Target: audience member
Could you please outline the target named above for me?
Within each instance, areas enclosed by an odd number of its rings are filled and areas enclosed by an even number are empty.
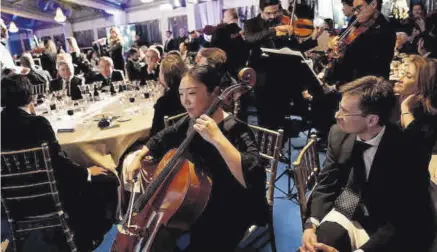
[[[395,85],[394,90],[400,97],[400,123],[405,132],[412,133],[417,141],[417,147],[425,146],[425,152],[429,161],[432,153],[437,155],[437,68],[437,64],[435,60],[425,58],[415,55],[410,56],[405,64],[405,73]]]
[[[58,91],[62,91],[64,92],[74,100],[82,99],[81,90],[80,92],[79,86],[83,84],[84,80],[81,78],[74,76],[74,68],[71,62],[65,61],[61,61],[57,63],[58,71],[60,78],[54,79],[50,82],[49,89],[51,92]]]
[[[123,73],[119,70],[114,69],[114,64],[111,58],[105,56],[100,58],[99,65],[99,72],[101,73],[96,76],[94,81],[103,81],[102,86],[103,90],[111,90],[111,92],[114,92],[112,82],[119,81],[125,81]]]
[[[314,251],[322,248],[322,251],[339,251],[343,252],[358,251],[427,251],[435,234],[434,224],[428,190],[429,176],[418,149],[411,145],[411,140],[396,127],[387,123],[395,98],[392,85],[380,77],[367,76],[356,80],[342,87],[343,96],[336,114],[337,125],[333,126],[329,135],[327,156],[324,167],[319,175],[318,182],[309,200],[301,251]],[[408,204],[404,203],[408,198]]]
[[[131,48],[127,53],[127,58],[128,60],[126,64],[126,70],[130,81],[136,80],[140,80],[142,79],[141,64],[139,61],[139,50],[135,48]]]
[[[427,32],[425,32],[418,36],[418,46],[417,50],[421,56],[425,57],[426,58],[432,58],[437,59],[437,37]]]
[[[147,50],[145,58],[146,65],[142,67],[141,71],[143,75],[143,80],[157,80],[159,76],[159,67],[160,67],[159,63],[160,55],[159,51],[156,48],[152,47]]]
[[[164,128],[164,116],[171,116],[179,114],[183,112],[184,110],[180,102],[178,89],[182,78],[186,72],[187,68],[185,64],[180,57],[172,55],[167,55],[162,61],[159,74],[159,80],[160,84],[164,86],[165,90],[166,90],[163,96],[159,98],[154,106],[154,115],[153,119],[152,128],[150,132],[150,136],[153,136]]]
[[[106,210],[114,215],[116,200],[116,183],[100,183],[109,176],[116,182],[115,176],[108,174],[107,170],[96,166],[86,168],[78,165],[69,159],[57,141],[55,133],[46,118],[34,115],[30,83],[25,76],[15,75],[2,80],[1,91],[1,100],[5,108],[1,113],[2,126],[1,131],[2,136],[1,143],[2,151],[9,150],[19,150],[41,146],[45,142],[49,144],[52,164],[60,197],[64,210],[69,216],[68,220],[69,227],[73,230],[79,251],[88,251],[98,244],[97,240],[101,241],[104,234],[111,228],[111,223],[104,219]],[[39,205],[34,205],[36,213]]]
[[[23,53],[20,59],[21,66],[25,67],[30,69],[27,75],[28,78],[31,83],[31,84],[35,85],[44,84],[48,88],[48,84],[52,79],[49,73],[39,68],[35,65],[34,60],[31,54],[29,53]]]

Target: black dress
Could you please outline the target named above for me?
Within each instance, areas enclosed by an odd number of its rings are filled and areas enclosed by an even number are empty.
[[[164,116],[172,116],[177,115],[184,112],[186,110],[182,106],[180,102],[179,94],[178,90],[168,89],[163,96],[158,99],[154,106],[154,114],[152,126],[150,136],[153,136],[163,129],[164,129]]]
[[[115,42],[110,48],[110,54],[114,64],[114,69],[122,70],[124,73],[124,66],[123,51],[123,47],[121,43],[122,42]]]
[[[206,169],[209,173],[213,182],[209,201],[202,215],[190,229],[191,241],[187,251],[233,251],[249,226],[257,219],[265,214],[267,209],[265,197],[265,172],[263,167],[259,164],[260,158],[253,134],[247,125],[237,120],[232,114],[217,125],[226,137],[240,151],[242,168],[247,187],[246,189],[235,179],[222,157],[214,146],[203,139],[200,135],[196,135],[187,150],[187,157],[200,169]],[[172,148],[177,148],[185,138],[188,130],[192,128],[194,121],[187,116],[176,123],[160,132],[148,141],[147,146],[154,157],[161,157]]]

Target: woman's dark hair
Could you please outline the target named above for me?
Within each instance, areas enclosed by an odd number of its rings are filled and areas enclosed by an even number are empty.
[[[28,105],[32,100],[32,85],[27,77],[22,75],[13,75],[3,78],[1,81],[1,106],[4,107],[11,108],[22,107]]]
[[[207,87],[207,91],[211,93],[212,92],[213,92],[215,88],[220,86],[222,77],[220,73],[214,68],[208,65],[201,65],[199,66],[195,66],[189,70],[185,76],[183,77],[187,77],[191,78],[197,82],[202,83]]]
[[[353,0],[341,0],[341,3],[346,4],[352,7],[353,7]]]
[[[176,55],[167,55],[162,61],[160,65],[160,72],[161,70],[164,77],[164,80],[166,84],[170,89],[174,90],[178,90],[182,77],[184,76],[187,71],[187,68],[181,57]]]

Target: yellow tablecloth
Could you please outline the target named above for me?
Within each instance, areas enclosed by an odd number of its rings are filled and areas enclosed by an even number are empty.
[[[135,105],[138,106],[138,113],[133,116],[131,120],[124,122],[116,122],[117,127],[106,129],[100,129],[97,125],[98,122],[91,119],[94,116],[100,114],[111,114],[115,116],[122,116],[129,109],[128,104],[121,103],[119,97],[113,98],[110,101],[100,102],[105,104],[94,111],[91,116],[89,114],[85,124],[82,117],[77,118],[73,121],[78,121],[74,128],[74,132],[57,133],[57,138],[62,147],[69,157],[71,159],[81,165],[88,167],[93,165],[97,165],[114,171],[118,164],[121,156],[126,150],[130,146],[139,139],[142,139],[148,136],[152,125],[153,111],[152,103],[147,102],[143,99],[136,99]],[[51,118],[52,127],[56,130],[63,121]],[[102,105],[97,103],[91,106],[97,106]]]

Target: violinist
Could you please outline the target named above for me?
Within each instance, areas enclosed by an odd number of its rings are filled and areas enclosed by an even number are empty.
[[[343,84],[361,77],[369,75],[379,76],[388,79],[390,71],[390,65],[393,55],[396,38],[395,32],[391,27],[388,21],[381,13],[382,0],[353,0],[353,7],[354,14],[357,19],[356,25],[350,28],[349,35],[345,36],[341,42],[340,37],[334,38],[333,43],[334,51],[339,51],[338,55],[339,59],[326,79],[328,83],[337,85],[327,86],[326,90],[334,91]],[[347,43],[347,46],[341,46]]]
[[[295,64],[291,63],[286,57],[270,57],[266,58],[262,56],[261,48],[265,48],[280,49],[286,47],[294,50],[305,51],[317,46],[317,38],[324,29],[314,29],[312,36],[308,39],[300,43],[294,33],[294,28],[290,25],[290,21],[282,23],[281,21],[287,19],[281,14],[283,11],[279,0],[260,0],[260,5],[261,13],[256,17],[246,21],[244,28],[245,39],[251,49],[251,53],[249,59],[249,66],[253,68],[257,71],[257,83],[255,88],[256,102],[259,118],[259,122],[262,126],[275,129],[284,125],[284,118],[293,95],[301,92],[295,90],[301,80],[299,74],[300,61]]]
[[[208,172],[212,181],[212,188],[208,203],[200,217],[190,228],[190,246],[184,251],[208,251],[213,252],[234,251],[249,226],[253,223],[257,214],[264,213],[261,209],[265,209],[265,171],[259,164],[259,155],[254,136],[246,124],[239,121],[232,115],[227,113],[220,108],[210,117],[204,115],[217,96],[220,84],[220,74],[210,66],[195,66],[183,77],[179,89],[180,100],[188,115],[169,127],[161,131],[149,140],[147,144],[140,150],[131,155],[135,156],[130,164],[124,163],[124,172],[128,180],[132,180],[133,175],[140,170],[140,163],[143,158],[150,155],[156,158],[162,157],[169,149],[179,147],[187,135],[188,129],[192,128],[199,133],[194,138],[186,151],[186,155],[198,168]],[[159,246],[152,251],[167,251]],[[168,239],[162,244],[169,244]],[[129,156],[126,160],[132,160]]]

